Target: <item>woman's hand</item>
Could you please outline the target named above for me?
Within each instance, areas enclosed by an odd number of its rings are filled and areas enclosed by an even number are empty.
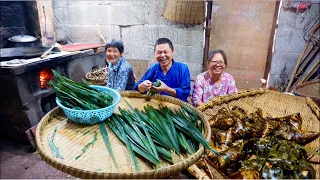
[[[196,108],[197,107],[203,105],[204,103],[199,100],[195,103]]]
[[[146,80],[144,81],[138,85],[138,90],[140,93],[147,92],[145,91],[149,92],[152,86],[152,82],[148,80]]]

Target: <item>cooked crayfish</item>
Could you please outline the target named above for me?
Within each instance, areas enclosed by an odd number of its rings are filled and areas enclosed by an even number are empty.
[[[252,139],[248,141],[244,144],[243,151],[247,153],[246,156],[251,153],[251,157],[249,159],[241,161],[241,168],[237,172],[230,175],[230,178],[247,178],[251,177],[267,179],[275,179],[306,178],[311,179],[315,178],[315,171],[310,164],[305,160],[306,156],[306,152],[301,148],[301,146],[293,142],[285,140],[280,140],[276,138],[262,138],[260,139]],[[246,157],[242,155],[242,159],[246,159]],[[258,177],[257,172],[260,172]]]
[[[208,159],[212,165],[225,173],[230,178],[258,179],[261,178],[267,179],[300,178],[306,179],[315,178],[315,171],[307,160],[306,153],[302,146],[314,140],[320,136],[320,133],[309,131],[305,131],[301,130],[302,124],[302,119],[300,113],[293,114],[283,117],[273,118],[269,115],[263,117],[262,110],[258,108],[253,112],[249,114],[243,109],[235,105],[230,111],[229,108],[222,107],[218,112],[210,121],[210,125],[212,128],[212,132],[210,145],[220,151],[220,156],[216,156],[207,152]]]

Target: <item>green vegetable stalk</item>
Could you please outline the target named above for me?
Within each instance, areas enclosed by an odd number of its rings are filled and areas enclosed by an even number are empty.
[[[54,140],[54,139],[58,126],[55,127],[57,128],[55,128],[53,133],[51,137],[48,137],[48,143],[51,151],[53,155],[57,158],[59,158],[64,159],[64,158],[60,153],[60,152],[59,148],[55,145]]]
[[[92,148],[95,143],[97,139],[97,132],[95,131],[93,132],[95,133],[94,136],[93,140],[84,146],[82,150],[82,153],[75,158],[76,160],[80,158],[86,151],[91,144],[92,146]]]

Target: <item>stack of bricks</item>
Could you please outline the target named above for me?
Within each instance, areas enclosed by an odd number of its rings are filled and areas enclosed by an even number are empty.
[[[27,130],[25,132],[30,143],[35,150],[37,148],[36,141],[36,131],[37,125],[34,126]]]

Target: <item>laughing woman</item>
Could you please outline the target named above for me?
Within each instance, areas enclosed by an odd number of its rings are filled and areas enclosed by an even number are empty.
[[[124,49],[124,47],[121,41],[113,40],[111,42],[106,45],[106,61],[110,62],[108,69],[108,74],[107,87],[109,87],[116,90],[132,90],[135,82],[134,77],[133,70],[131,66],[122,56]]]
[[[210,99],[217,96],[221,96],[236,92],[237,90],[234,78],[229,74],[224,71],[227,65],[227,58],[225,52],[222,50],[214,50],[209,53],[207,64],[207,71],[202,73],[197,76],[194,82],[194,86],[192,96],[192,102],[194,106],[199,106],[203,104]]]

